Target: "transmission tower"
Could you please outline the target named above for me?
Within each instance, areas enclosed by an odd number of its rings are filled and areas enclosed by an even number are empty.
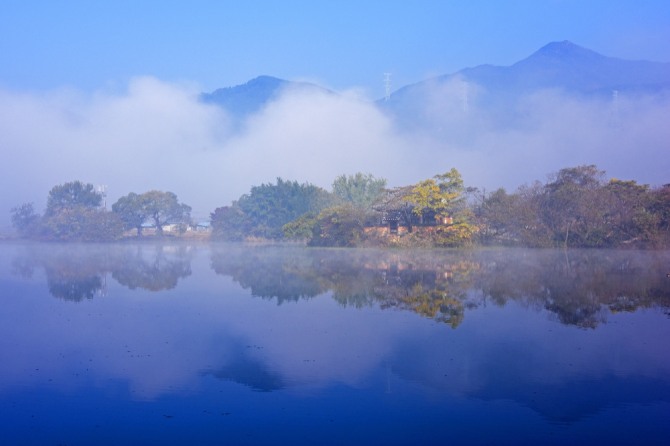
[[[387,101],[390,99],[391,91],[391,75],[393,75],[389,72],[385,72],[384,75],[385,96],[385,101]]]

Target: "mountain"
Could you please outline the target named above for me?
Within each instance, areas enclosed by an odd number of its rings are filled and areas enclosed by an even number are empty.
[[[479,122],[480,129],[482,119],[499,126],[513,126],[528,113],[524,100],[533,94],[545,90],[551,90],[558,94],[584,99],[599,99],[611,102],[616,96],[645,94],[656,94],[663,91],[670,91],[670,63],[625,60],[605,56],[567,41],[550,43],[526,58],[509,66],[482,65],[463,69],[455,73],[439,76],[401,88],[393,93],[388,100],[377,101],[380,107],[392,116],[401,127],[412,129],[439,128],[446,116],[452,123],[458,121],[460,113],[477,110],[486,114]],[[466,127],[455,131],[451,128],[450,135],[467,132]]]
[[[241,120],[250,115],[259,111],[266,105],[273,100],[279,97],[280,94],[287,89],[305,89],[325,92],[329,91],[313,83],[289,81],[270,76],[264,75],[255,78],[242,85],[218,89],[210,93],[202,93],[200,99],[206,103],[216,104],[227,110],[234,117]]]
[[[481,65],[473,68],[466,68],[455,73],[441,76],[401,88],[392,94],[390,100],[395,100],[425,86],[456,79],[474,83],[492,92],[498,89],[516,93],[528,92],[539,89],[554,88],[585,94],[610,94],[614,89],[622,92],[631,91],[642,91],[655,92],[670,88],[670,63],[625,60],[605,56],[567,41],[550,43],[528,57],[510,66]]]
[[[470,137],[473,133],[492,126],[499,128],[518,125],[528,113],[524,100],[533,94],[545,90],[550,90],[575,97],[612,101],[616,95],[653,94],[670,90],[670,63],[625,60],[605,56],[567,41],[548,44],[526,58],[509,66],[482,65],[439,76],[398,89],[386,100],[375,101],[379,107],[396,121],[400,128],[442,132],[449,126],[449,138]],[[259,111],[287,89],[309,89],[321,92],[333,92],[312,83],[290,81],[268,76],[259,76],[242,85],[219,89],[200,95],[203,102],[216,104],[226,109],[238,125],[248,116]]]

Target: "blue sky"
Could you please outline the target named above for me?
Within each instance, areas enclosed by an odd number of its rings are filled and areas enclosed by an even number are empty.
[[[367,172],[388,180],[389,186],[408,185],[456,167],[467,185],[492,190],[502,186],[512,190],[566,167],[594,163],[611,176],[656,185],[668,183],[670,130],[666,123],[670,108],[670,93],[655,97],[620,97],[617,108],[625,127],[614,132],[606,119],[610,105],[549,92],[523,99],[533,116],[522,132],[495,126],[474,133],[471,142],[452,144],[439,137],[403,133],[371,100],[384,96],[384,72],[392,72],[392,89],[479,64],[512,65],[552,41],[568,40],[611,57],[670,62],[670,1],[561,0],[437,1],[206,1],[68,1],[0,0],[0,177],[8,186],[0,195],[0,230],[8,224],[9,208],[30,201],[41,211],[49,188],[75,179],[107,187],[109,204],[127,193],[156,189],[173,191],[204,220],[215,207],[226,205],[254,186],[283,178],[330,188],[337,175]],[[237,133],[226,111],[198,102],[198,93],[241,84],[263,73],[290,80],[308,80],[338,91],[340,96],[286,92],[246,121]],[[452,105],[461,100],[458,85],[436,87],[421,113],[439,123],[442,132],[458,132],[463,122]],[[477,125],[481,110],[473,99],[467,123]],[[476,98],[478,86],[469,89]]]
[[[262,73],[288,79],[308,79],[335,89],[361,88],[372,97],[383,96],[383,72],[391,71],[394,88],[482,63],[508,65],[528,55],[550,41],[569,40],[609,56],[670,62],[670,4],[667,0],[617,1],[586,0],[366,1],[296,1],[206,1],[55,1],[4,0],[0,1],[0,87],[15,90],[48,90],[67,86],[86,91],[124,86],[134,76],[149,75],[168,82],[192,82],[205,91],[242,83]]]

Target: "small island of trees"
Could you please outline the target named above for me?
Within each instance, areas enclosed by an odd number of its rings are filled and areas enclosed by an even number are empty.
[[[466,247],[476,245],[524,246],[528,247],[663,248],[670,246],[670,184],[655,188],[631,180],[605,179],[605,173],[592,165],[561,169],[546,181],[522,186],[511,194],[502,188],[491,192],[465,187],[460,174],[455,168],[412,185],[389,188],[385,179],[368,174],[341,175],[334,180],[330,191],[311,184],[277,178],[276,182],[256,186],[229,205],[216,208],[210,215],[208,238],[214,241],[289,241],[314,246]],[[132,192],[118,199],[109,211],[102,206],[103,194],[90,184],[75,181],[53,187],[49,192],[45,212],[37,214],[31,202],[12,208],[12,223],[20,237],[48,241],[109,241],[132,237],[142,237],[149,232],[154,236],[179,236],[195,230],[188,205],[180,202],[175,193],[153,190],[139,194]]]

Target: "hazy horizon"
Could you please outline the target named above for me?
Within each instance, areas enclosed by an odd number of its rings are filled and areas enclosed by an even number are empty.
[[[521,1],[500,9],[485,1],[461,6],[419,2],[411,6],[344,3],[338,7],[291,2],[278,9],[275,4],[224,6],[204,1],[185,7],[167,6],[158,8],[121,2],[117,8],[93,8],[80,1],[62,6],[21,4],[0,6],[0,48],[5,62],[0,70],[0,146],[5,190],[0,196],[0,226],[8,226],[10,207],[32,201],[41,213],[50,187],[75,180],[106,186],[108,207],[122,195],[154,189],[173,191],[200,221],[260,183],[274,182],[277,177],[311,183],[328,189],[337,175],[363,172],[387,179],[389,186],[409,185],[456,167],[467,185],[488,190],[504,187],[511,191],[566,167],[593,163],[613,177],[659,186],[667,182],[670,102],[667,91],[664,95],[619,95],[614,126],[611,100],[587,99],[555,90],[540,90],[521,99],[520,106],[529,117],[523,126],[504,127],[476,99],[481,86],[469,84],[471,99],[467,113],[463,113],[458,84],[437,84],[421,111],[433,132],[407,131],[373,103],[384,94],[383,72],[392,72],[392,89],[479,64],[511,65],[552,41],[569,40],[607,56],[631,59],[670,60],[670,6],[662,2],[623,2],[614,7],[608,2],[548,1],[545,5]],[[335,95],[290,89],[234,129],[224,109],[198,101],[200,93],[239,84],[264,74],[291,80],[309,80],[339,93]]]

